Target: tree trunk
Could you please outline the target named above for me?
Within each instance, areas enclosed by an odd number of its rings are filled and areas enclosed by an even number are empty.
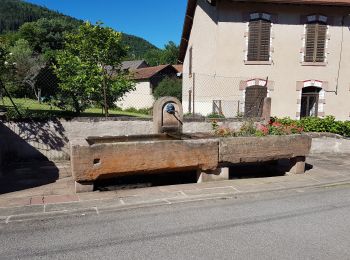
[[[108,111],[107,96],[106,83],[104,79],[103,83],[104,99],[104,105],[105,113],[105,117],[108,117],[109,116]]]
[[[39,87],[38,91],[38,95],[37,96],[39,104],[41,104],[41,90]]]

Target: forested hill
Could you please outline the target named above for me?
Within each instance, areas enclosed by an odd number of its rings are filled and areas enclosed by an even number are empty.
[[[35,21],[41,18],[50,18],[48,19],[57,18],[65,18],[73,23],[80,23],[81,21],[48,9],[43,7],[38,6],[30,3],[24,2],[20,0],[0,0],[0,33],[8,31],[16,31],[23,23]]]
[[[16,31],[23,23],[35,21],[41,18],[46,18],[50,19],[57,18],[63,18],[68,20],[66,21],[76,24],[77,26],[83,21],[62,14],[37,5],[32,4],[21,0],[0,0],[0,34],[9,31]],[[154,49],[158,49],[153,45],[144,39],[132,35],[124,34],[124,40],[126,44],[130,47],[129,53],[130,58],[141,58],[147,51]],[[101,17],[102,22],[104,17]]]

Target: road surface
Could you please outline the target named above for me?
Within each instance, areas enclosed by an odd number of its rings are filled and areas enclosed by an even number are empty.
[[[277,192],[257,194],[229,199],[221,199],[119,211],[108,211],[85,215],[60,217],[50,219],[8,223],[0,225],[0,259],[333,259],[350,259],[350,186],[339,186],[319,189]]]

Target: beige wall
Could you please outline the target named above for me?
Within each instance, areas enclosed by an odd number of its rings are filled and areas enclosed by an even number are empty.
[[[350,8],[327,7],[319,6],[285,5],[237,3],[226,0],[218,1],[217,7],[212,7],[203,0],[199,0],[199,5],[196,10],[189,46],[193,47],[193,71],[196,75],[191,78],[187,75],[189,59],[187,54],[184,63],[184,84],[183,91],[184,109],[188,112],[188,90],[195,86],[195,100],[199,102],[194,111],[204,114],[211,112],[212,99],[218,99],[244,102],[244,91],[240,87],[244,81],[255,78],[270,78],[269,95],[272,99],[272,114],[280,117],[285,116],[296,118],[299,107],[298,101],[301,92],[297,90],[297,82],[311,80],[319,80],[324,82],[322,94],[326,104],[320,105],[319,113],[323,111],[325,115],[333,115],[342,120],[349,120],[350,112],[350,44],[350,17],[345,19],[345,27],[341,27],[342,16],[350,12]],[[244,20],[246,15],[252,12],[265,12],[277,15],[277,20],[272,26],[272,61],[270,65],[245,65],[244,61],[247,44],[247,37],[248,23]],[[302,66],[302,54],[304,26],[301,22],[301,15],[309,15],[319,13],[330,17],[333,21],[329,28],[329,38],[327,50],[327,66]],[[338,95],[334,93],[336,89],[338,73],[342,30],[343,32],[343,50],[339,76]],[[205,107],[200,104],[204,102],[208,103]]]
[[[123,109],[129,108],[131,107],[139,109],[144,108],[149,108],[153,106],[154,100],[152,93],[151,83],[148,81],[141,81],[136,83],[135,90],[128,93],[121,100],[117,102],[117,106]]]

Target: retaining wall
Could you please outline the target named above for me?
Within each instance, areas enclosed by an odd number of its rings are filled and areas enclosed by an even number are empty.
[[[148,120],[125,118],[78,118],[71,120],[55,120],[44,122],[0,122],[0,166],[2,161],[5,164],[18,161],[27,161],[47,159],[54,161],[61,160],[69,160],[69,140],[85,138],[89,136],[105,136],[136,135],[153,134],[153,122]],[[211,122],[200,122],[185,122],[183,128],[184,133],[203,132],[210,132],[212,128]],[[239,121],[225,122],[230,128],[238,128],[241,124]]]

